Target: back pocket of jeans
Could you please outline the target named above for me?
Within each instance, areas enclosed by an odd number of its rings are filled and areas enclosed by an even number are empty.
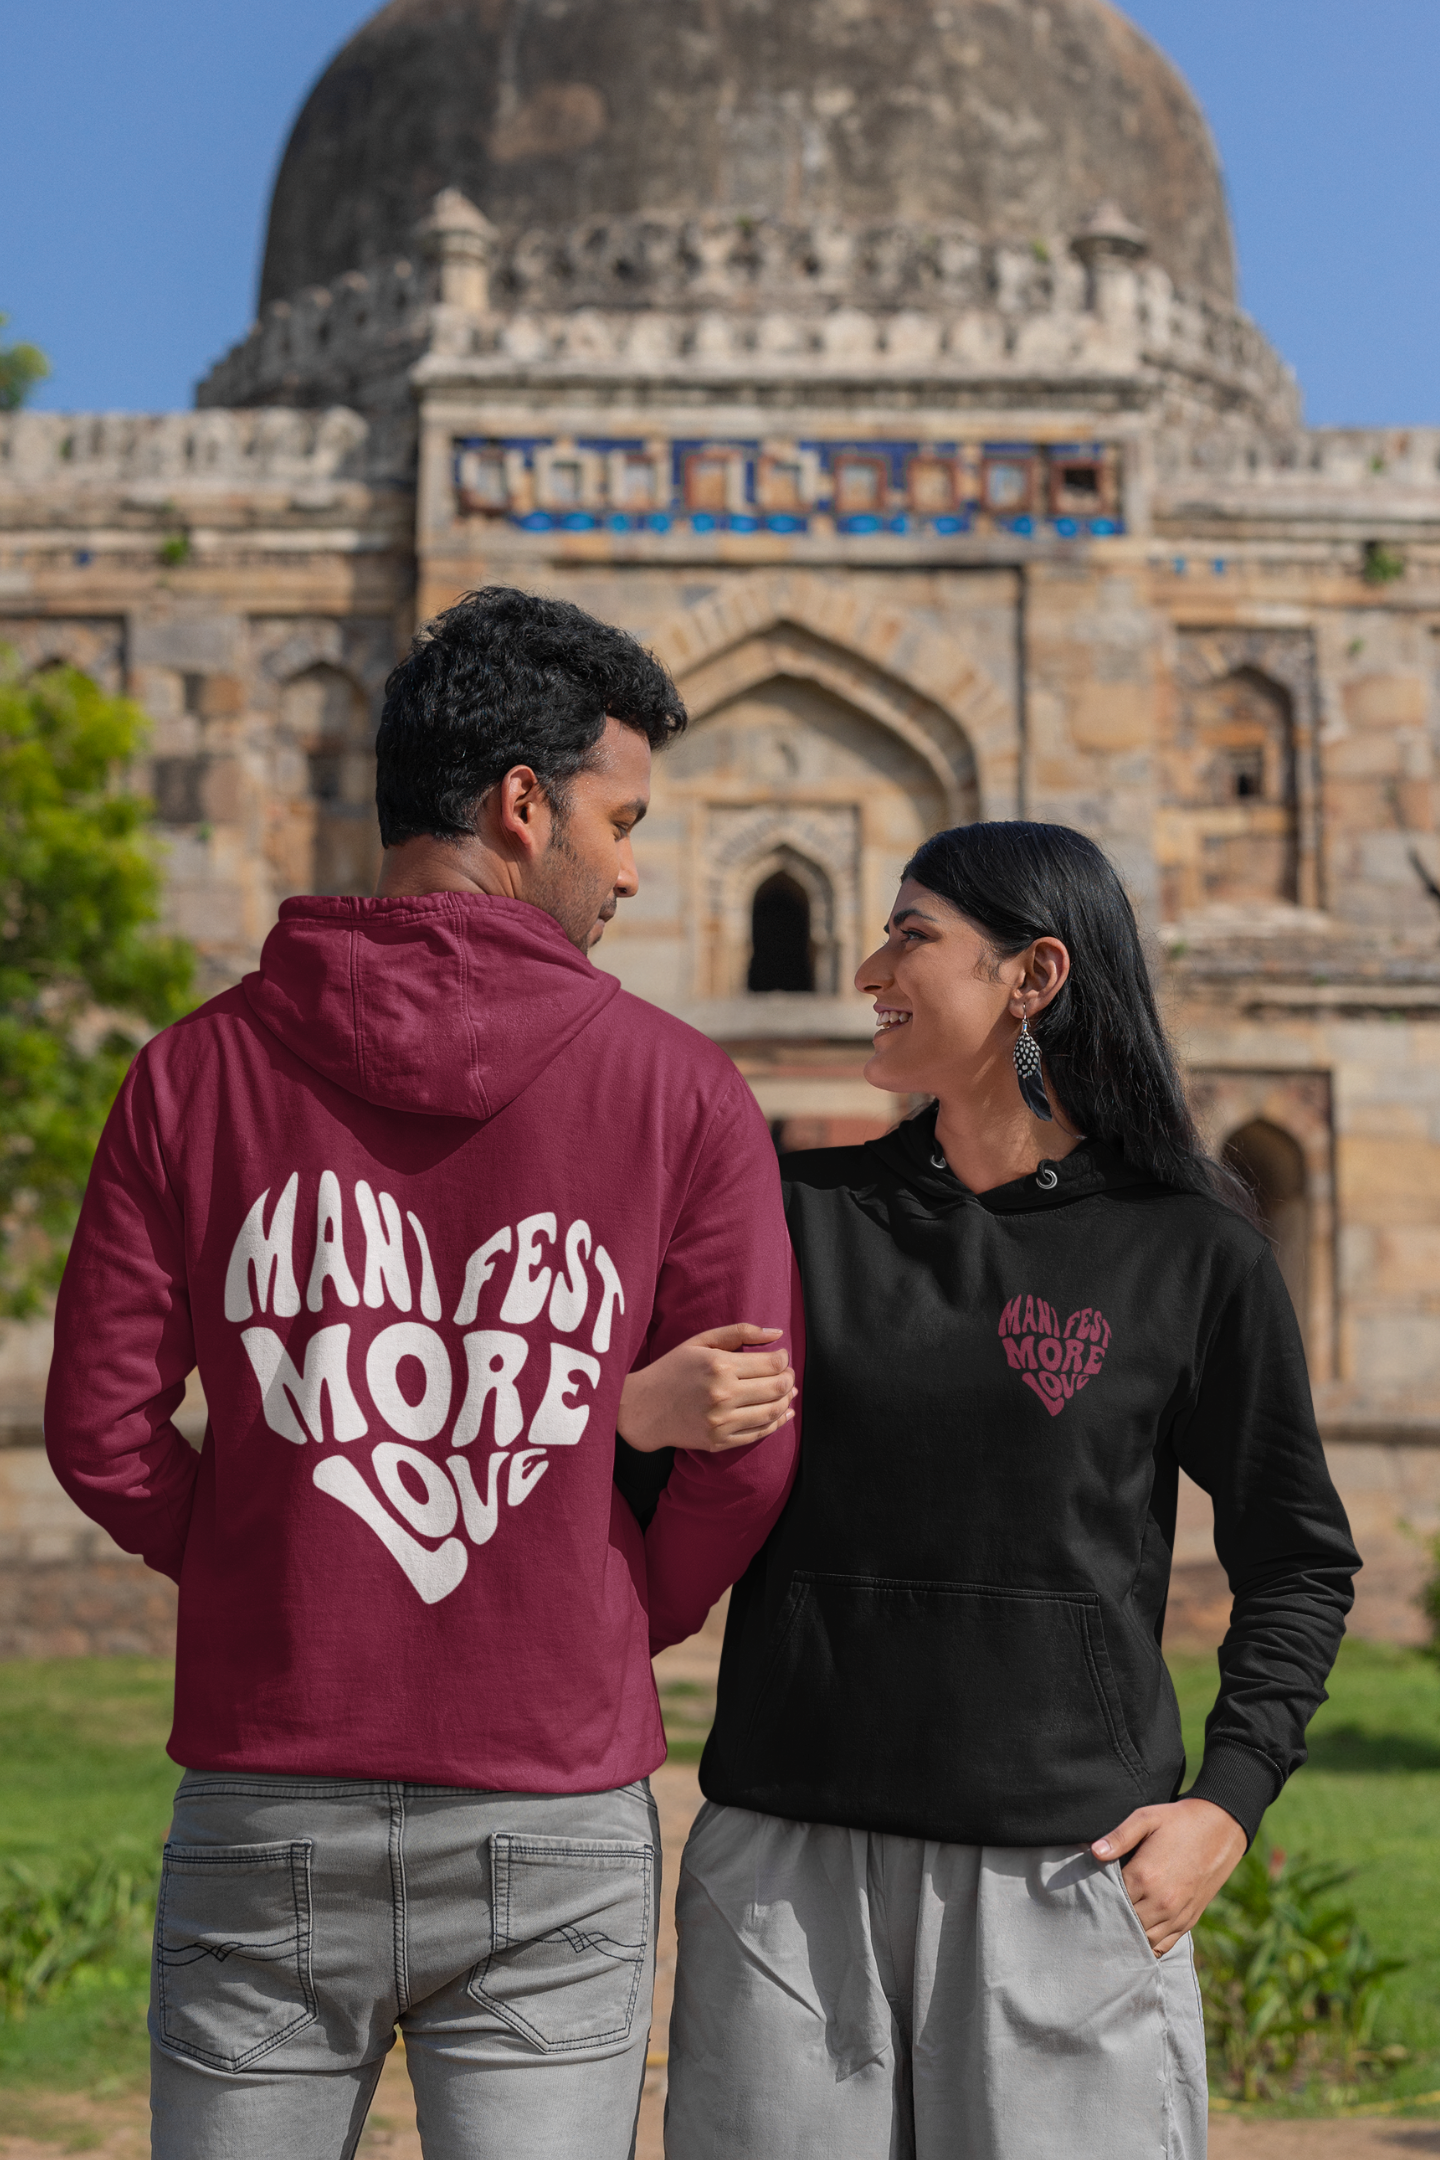
[[[492,1946],[490,1955],[470,1975],[467,1991],[538,2051],[554,2053],[625,2044],[630,2038],[649,1948],[655,1855],[652,1845],[494,1833],[489,1840],[492,1877]]]
[[[310,1841],[214,1848],[166,1844],[156,1922],[157,2010],[160,2040],[167,2048],[221,2070],[240,2072],[315,2020],[317,2013],[311,1967]]]

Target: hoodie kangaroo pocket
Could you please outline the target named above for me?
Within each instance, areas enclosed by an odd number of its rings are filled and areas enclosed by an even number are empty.
[[[1143,1795],[1144,1768],[1128,1731],[1105,1643],[1099,1597],[1092,1593],[797,1572],[779,1622],[747,1740],[747,1781],[758,1807],[810,1819],[902,1830],[912,1826],[913,1794],[946,1795],[947,1822],[931,1834],[959,1842],[1048,1843],[1058,1813],[1074,1820],[1077,1839],[1101,1834],[1118,1799],[1131,1806]]]

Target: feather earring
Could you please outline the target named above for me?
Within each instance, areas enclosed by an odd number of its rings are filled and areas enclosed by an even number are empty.
[[[1022,1017],[1022,1025],[1013,1047],[1013,1058],[1021,1096],[1027,1107],[1035,1116],[1051,1122],[1053,1117],[1041,1074],[1041,1052],[1028,1027],[1028,1017]]]

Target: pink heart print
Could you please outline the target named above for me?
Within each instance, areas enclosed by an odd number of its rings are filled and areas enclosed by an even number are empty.
[[[1075,1393],[1100,1373],[1111,1336],[1111,1327],[1097,1308],[1085,1307],[1071,1313],[1062,1328],[1057,1310],[1041,1298],[1022,1294],[1008,1301],[1001,1314],[998,1332],[1008,1363],[1043,1404],[1051,1416],[1057,1416]]]

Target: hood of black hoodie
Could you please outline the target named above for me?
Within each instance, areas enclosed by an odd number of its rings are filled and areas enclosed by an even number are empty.
[[[403,1112],[487,1120],[505,1108],[619,993],[621,985],[574,948],[553,918],[528,902],[474,893],[443,892],[397,899],[308,897],[286,900],[262,951],[259,970],[243,979],[244,997],[263,1024],[313,1070],[371,1104]]]
[[[1102,1191],[1153,1184],[1153,1179],[1129,1166],[1118,1152],[1097,1141],[1085,1140],[1060,1160],[1042,1162],[1034,1172],[978,1195],[966,1188],[945,1163],[936,1139],[937,1108],[932,1106],[868,1145],[866,1150],[924,1201],[927,1213],[941,1213],[970,1204],[994,1214],[1033,1212],[1060,1207]]]

